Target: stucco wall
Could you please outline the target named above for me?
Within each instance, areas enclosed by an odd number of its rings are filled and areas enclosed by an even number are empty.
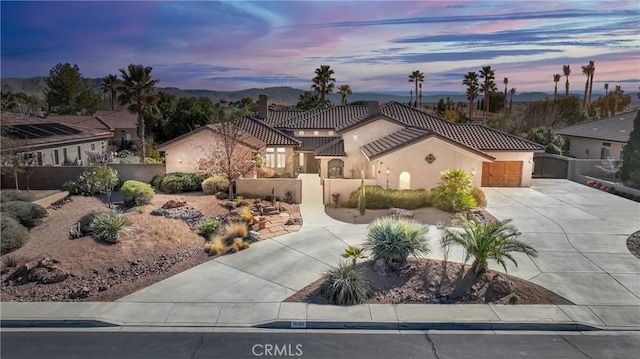
[[[361,179],[326,179],[323,181],[324,187],[324,203],[327,205],[334,204],[331,195],[333,193],[340,193],[339,203],[344,206],[348,203],[349,195],[355,190],[360,187],[361,183]],[[379,183],[374,179],[365,179],[365,185],[376,185]]]
[[[273,189],[275,194],[283,199],[285,192],[293,192],[294,203],[301,203],[302,187],[302,181],[298,179],[288,179],[284,178],[278,179],[267,179],[260,178],[256,179],[241,179],[236,181],[236,193],[247,198],[261,198],[269,201]]]
[[[531,186],[531,182],[533,169],[533,152],[517,152],[495,151],[484,151],[488,154],[496,158],[495,162],[496,161],[522,161],[522,178],[521,187],[527,187]],[[481,167],[479,173],[481,179]]]
[[[405,171],[410,174],[410,189],[429,189],[436,186],[442,171],[454,167],[462,168],[470,174],[474,169],[476,173],[473,180],[475,186],[480,186],[481,180],[482,161],[486,159],[432,136],[420,142],[391,153],[373,161],[371,166],[375,168],[375,177],[381,186],[386,187],[387,176],[385,171],[389,170],[389,189],[399,189],[400,174]],[[430,164],[425,160],[428,154],[433,154],[437,160]]]
[[[383,119],[381,119],[343,133],[342,136],[344,140],[344,147],[346,155],[344,167],[344,178],[359,178],[360,174],[360,170],[365,170],[365,174],[367,178],[372,178],[373,175],[366,158],[361,152],[360,147],[366,144],[398,131],[404,127]],[[322,177],[327,177],[327,172],[322,172]]]
[[[37,162],[37,152],[42,153],[42,166],[60,166],[64,164],[64,149],[67,149],[67,159],[69,163],[74,163],[75,159],[82,160],[85,164],[87,157],[86,152],[101,152],[106,149],[107,143],[107,140],[100,140],[78,143],[73,143],[47,148],[33,150],[34,158]],[[55,165],[55,150],[58,150],[59,163]],[[78,146],[80,146],[80,158],[78,158]],[[92,148],[92,143],[94,147]]]
[[[161,147],[160,150],[165,152],[166,173],[179,172],[189,172],[194,173],[197,169],[197,163],[200,158],[205,158],[205,152],[209,152],[214,151],[210,144],[221,140],[220,137],[211,131],[203,130],[176,142],[170,144],[166,147]]]
[[[601,159],[601,153],[602,143],[605,142],[612,144],[609,148],[610,152],[610,157],[614,159],[620,159],[621,157],[622,143],[591,139],[568,137],[570,144],[569,154],[579,159]]]

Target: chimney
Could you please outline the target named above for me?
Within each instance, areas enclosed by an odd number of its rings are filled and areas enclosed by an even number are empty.
[[[259,95],[258,104],[258,118],[263,119],[263,120],[267,119],[268,113],[268,96],[265,94],[261,94]]]
[[[371,116],[380,113],[379,104],[379,102],[377,101],[369,101],[367,102],[368,108],[368,115]]]

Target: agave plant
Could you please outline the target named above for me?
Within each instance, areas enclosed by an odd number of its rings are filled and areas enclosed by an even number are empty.
[[[412,220],[406,219],[397,219],[388,217],[374,219],[369,225],[368,233],[364,245],[364,249],[373,253],[375,259],[384,259],[388,264],[395,263],[405,264],[407,259],[410,255],[417,256],[429,254],[429,249],[426,235],[428,228],[424,225]]]
[[[520,234],[514,226],[510,224],[511,220],[509,219],[502,221],[480,223],[476,218],[470,221],[465,219],[463,221],[463,231],[458,231],[446,230],[442,240],[442,244],[457,244],[463,247],[466,253],[466,261],[473,257],[472,271],[476,274],[481,274],[486,272],[488,267],[488,260],[491,259],[502,265],[506,272],[506,259],[510,260],[517,268],[517,263],[512,254],[514,252],[520,252],[532,256],[537,256],[537,251],[532,247],[516,239]]]
[[[101,213],[96,216],[91,225],[91,229],[94,236],[109,243],[116,243],[119,239],[120,232],[127,232],[131,231],[132,227],[131,223],[125,218],[123,212],[114,209]]]

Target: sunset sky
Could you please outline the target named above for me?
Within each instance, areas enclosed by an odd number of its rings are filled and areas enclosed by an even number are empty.
[[[116,73],[131,63],[151,66],[161,88],[172,86],[188,89],[235,90],[256,87],[289,86],[309,90],[314,69],[325,63],[335,70],[336,85],[348,83],[355,92],[381,92],[409,94],[408,74],[414,70],[425,72],[424,92],[463,91],[462,75],[490,64],[495,69],[498,88],[504,88],[503,77],[509,77],[509,87],[516,87],[519,93],[533,91],[553,92],[553,73],[562,73],[562,65],[571,65],[571,92],[582,92],[585,80],[580,67],[595,60],[594,92],[602,92],[604,82],[635,94],[640,83],[640,6],[638,1],[420,1],[399,2],[383,1],[196,2],[107,1],[97,2],[11,2],[2,0],[1,5],[1,74],[2,78],[45,76],[56,63],[65,62],[78,65],[84,77],[94,78]]]

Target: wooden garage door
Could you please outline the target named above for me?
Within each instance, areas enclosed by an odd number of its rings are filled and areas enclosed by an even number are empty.
[[[497,161],[492,163],[487,162],[483,162],[482,179],[482,187],[520,187],[522,179],[522,161]]]

